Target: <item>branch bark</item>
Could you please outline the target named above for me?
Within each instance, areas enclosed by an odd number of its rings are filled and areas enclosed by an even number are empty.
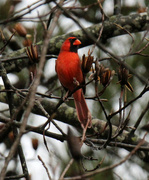
[[[142,13],[138,14],[139,13],[128,15],[130,16],[123,16],[119,15],[115,16],[112,16],[108,19],[104,21],[103,26],[104,26],[102,35],[101,40],[102,42],[106,42],[107,39],[118,36],[122,35],[127,34],[127,31],[131,33],[134,33],[144,31],[148,29],[149,16],[146,12]],[[49,40],[49,44],[47,53],[57,55],[59,52],[61,46],[64,41],[67,37],[73,36],[77,37],[81,40],[82,44],[79,48],[85,47],[94,43],[91,39],[88,38],[86,34],[82,30],[78,30],[70,33],[54,37]],[[21,50],[15,51],[7,56],[7,58],[12,58],[18,56],[18,60],[15,60],[15,63],[7,63],[5,61],[4,65],[7,71],[7,72],[20,71],[24,68],[28,66],[28,60],[19,58],[19,56],[20,56],[25,53],[25,48],[22,48]],[[97,39],[99,35],[100,28],[102,27],[102,23],[99,23],[86,28],[84,29],[89,33],[95,38]],[[41,41],[36,44],[40,47],[41,47],[43,42]],[[123,30],[116,25],[117,24],[127,30],[128,31]]]
[[[79,121],[77,120],[77,116],[76,111],[74,108],[70,107],[63,103],[58,109],[55,118],[57,120],[73,126],[77,128],[81,129]],[[118,136],[116,140],[116,142],[121,143],[129,144],[129,145],[123,147],[127,150],[131,152],[132,148],[130,145],[137,145],[141,140],[137,135],[129,136],[130,135],[129,131],[124,130],[121,135]],[[100,134],[100,138],[102,138],[106,139],[108,135],[109,131],[108,126],[103,133],[101,133],[105,127],[107,122],[99,119],[93,119],[92,122],[92,128],[90,133],[94,132],[95,133]],[[44,98],[45,99],[40,99],[40,102],[49,115],[51,115],[57,104],[57,103],[51,101],[51,100]],[[149,162],[149,152],[145,150],[140,150],[139,152],[138,150],[136,155],[141,159],[146,162]],[[45,116],[39,107],[35,104],[32,110],[32,113],[39,115]],[[2,92],[0,96],[0,102],[2,102],[7,103],[6,92]],[[16,95],[14,99],[14,104],[20,104],[21,101],[23,101],[22,97],[21,97],[16,94]],[[61,141],[65,140],[65,137],[56,135],[54,136],[53,134],[47,133],[47,135],[51,136],[51,137],[56,139],[60,138]],[[112,131],[113,135],[115,134],[117,130],[117,126],[112,125]],[[36,128],[31,131],[41,134],[43,133],[39,130],[38,132]],[[146,140],[145,143],[144,142],[143,147],[149,147],[149,144]],[[28,131],[29,130],[33,129],[31,127],[27,127]],[[96,141],[96,144],[101,144],[101,142]],[[2,85],[1,87],[0,85],[0,90],[3,89]],[[19,124],[16,125],[19,126]]]

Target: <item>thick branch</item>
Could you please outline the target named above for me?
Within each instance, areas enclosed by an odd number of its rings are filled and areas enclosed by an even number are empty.
[[[58,109],[55,118],[56,119],[67,124],[72,125],[78,128],[80,128],[80,124],[77,118],[76,110],[74,108],[70,107],[65,104],[62,104]],[[100,134],[100,138],[107,138],[108,132],[109,132],[107,127],[103,134],[102,132],[106,125],[106,122],[102,120],[97,119],[93,119],[92,122],[92,130],[97,133]],[[129,132],[124,130],[122,134],[117,137],[116,142],[121,142],[129,144],[135,145],[139,143],[141,139],[139,138],[135,135],[131,137],[129,137]],[[51,115],[57,104],[57,103],[51,101],[47,99],[41,99],[41,101],[40,101],[44,109]],[[137,154],[140,158],[146,162],[149,162],[149,152],[147,151],[138,151],[138,154]],[[44,116],[44,115],[41,109],[40,109],[36,104],[32,110],[33,113]],[[5,92],[1,93],[0,94],[0,102],[2,102],[7,103],[6,94]],[[21,102],[23,100],[17,94],[14,99],[14,103],[17,104]],[[112,126],[112,130],[113,134],[116,133],[117,127],[113,125]],[[149,145],[148,141],[147,143],[146,141],[143,146],[148,147]],[[132,149],[128,147],[123,147],[126,149],[130,151]],[[0,86],[0,90],[2,87],[3,86]]]
[[[119,16],[121,15],[116,16],[112,16],[108,19],[104,21],[103,26],[104,27],[103,30],[101,38],[102,41],[106,41],[108,39],[113,37],[122,35],[127,33],[125,30],[118,28],[116,24],[120,25],[122,27],[128,31],[128,32],[133,33],[139,32],[147,30],[148,26],[149,18],[147,14],[148,13],[142,13],[140,14],[134,14],[127,16]],[[81,40],[82,44],[80,47],[84,47],[93,44],[92,40],[88,38],[86,34],[82,31],[84,30],[79,30],[67,34],[65,35],[55,37],[51,39],[49,45],[49,49],[48,53],[51,54],[58,54],[61,45],[66,38],[70,36],[75,36],[79,38]],[[89,33],[97,39],[98,39],[100,28],[102,27],[102,23],[98,24],[96,24],[91,26],[87,28],[84,29],[88,31],[88,33]]]
[[[139,14],[137,13],[128,16],[124,16],[116,15],[118,16],[113,16],[106,20],[103,24],[104,28],[103,27],[103,32],[101,37],[101,41],[104,42],[108,39],[113,37],[122,35],[127,33],[126,31],[118,27],[116,24],[120,25],[122,27],[131,33],[134,33],[144,31],[148,29],[148,25],[149,19],[147,13],[143,13]],[[49,42],[48,53],[49,54],[58,54],[61,46],[63,42],[67,37],[71,36],[75,36],[79,38],[83,44],[79,47],[85,47],[94,43],[91,39],[88,38],[86,34],[82,30],[78,30],[70,33],[55,37],[51,38]],[[15,61],[15,63],[5,63],[5,67],[7,71],[7,72],[18,71],[28,66],[28,60],[26,59],[20,59],[19,57],[19,60]],[[91,26],[87,28],[84,29],[88,31],[88,33],[89,33],[97,39],[99,35],[100,27],[101,29],[102,24],[100,23],[101,24],[96,24]],[[25,53],[25,48],[24,48],[10,54],[6,57],[14,57],[19,56]],[[40,45],[38,46],[42,45],[42,41],[36,44]]]

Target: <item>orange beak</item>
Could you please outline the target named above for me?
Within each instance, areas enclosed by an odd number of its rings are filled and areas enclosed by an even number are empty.
[[[76,39],[73,44],[73,45],[77,46],[81,44],[81,41],[77,40],[79,39]]]

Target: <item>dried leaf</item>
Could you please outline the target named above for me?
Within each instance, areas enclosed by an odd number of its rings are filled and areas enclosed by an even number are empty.
[[[67,140],[70,152],[73,158],[78,161],[78,160],[82,159],[81,148],[81,142],[79,137],[75,136],[70,128],[68,126]]]
[[[16,23],[14,28],[20,36],[25,37],[26,37],[27,33],[27,31],[23,25],[21,23],[17,23],[17,25]]]
[[[32,145],[34,150],[37,150],[39,143],[37,138],[32,138]]]
[[[133,76],[130,74],[129,75],[129,71],[124,67],[120,66],[119,70],[118,71],[118,81],[119,79],[118,83],[120,83],[123,88],[124,86],[127,87],[128,90],[132,92],[133,92],[133,89],[131,85],[128,81],[129,78]]]
[[[85,53],[82,57],[82,65],[81,63],[83,73],[85,74],[89,72],[92,66],[92,65],[94,58],[94,57],[89,54],[88,56],[85,56]]]

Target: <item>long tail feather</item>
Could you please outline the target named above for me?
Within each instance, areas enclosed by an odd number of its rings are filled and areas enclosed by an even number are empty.
[[[92,119],[91,114],[88,108],[83,94],[82,89],[80,89],[76,91],[73,95],[76,108],[79,121],[80,121],[82,128],[90,128],[92,124],[91,119]]]

